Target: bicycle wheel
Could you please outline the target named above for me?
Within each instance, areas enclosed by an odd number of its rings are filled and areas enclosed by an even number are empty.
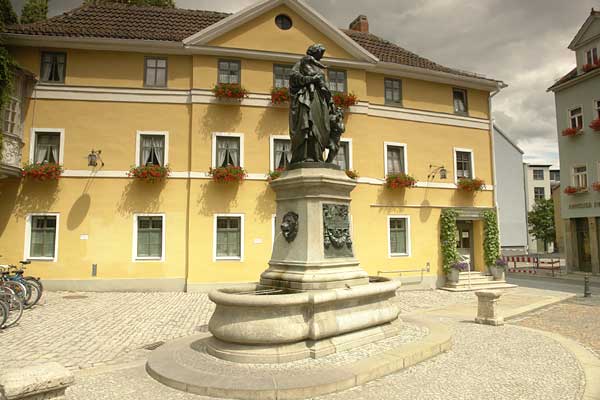
[[[7,328],[12,326],[20,320],[23,313],[23,303],[20,297],[14,295],[6,294],[4,298],[7,299],[8,306],[9,310],[8,316],[2,328]]]
[[[37,283],[40,289],[41,294],[42,293],[44,289],[41,280],[32,276],[24,276],[23,279],[27,281],[31,281]],[[41,295],[40,296],[41,298]]]
[[[32,307],[37,304],[41,297],[42,293],[38,283],[36,281],[22,280],[21,283],[25,284],[28,290],[29,295],[27,300],[24,304],[24,309],[28,309]]]
[[[18,298],[20,298],[23,303],[27,300],[28,295],[28,291],[26,286],[23,283],[15,281],[9,281],[11,280],[7,281],[4,281],[3,284],[6,287],[10,288]]]
[[[3,328],[4,324],[6,321],[8,317],[9,311],[8,305],[0,298],[0,329]]]

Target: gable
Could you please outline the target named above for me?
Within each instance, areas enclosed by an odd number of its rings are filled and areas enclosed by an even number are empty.
[[[600,16],[595,15],[591,15],[582,26],[569,46],[570,49],[575,50],[584,45],[590,41],[594,40],[598,40],[600,37]]]
[[[316,43],[321,43],[327,48],[326,57],[345,59],[356,59],[330,38],[315,28],[297,13],[285,5],[281,5],[270,10],[207,43],[206,45],[239,49],[257,50],[274,52],[304,54],[309,45]],[[292,28],[285,30],[279,29],[275,23],[275,17],[281,14],[289,16],[293,23]]]

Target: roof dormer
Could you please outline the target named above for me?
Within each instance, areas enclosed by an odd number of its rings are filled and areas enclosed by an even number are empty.
[[[600,11],[592,9],[590,15],[577,33],[572,41],[568,48],[576,52],[577,70],[579,74],[585,73],[600,67]]]

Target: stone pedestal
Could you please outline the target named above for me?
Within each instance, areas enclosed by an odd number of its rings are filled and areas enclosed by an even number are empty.
[[[294,169],[284,172],[281,177],[271,183],[271,188],[276,192],[277,209],[275,241],[269,267],[260,277],[260,284],[264,286],[302,290],[318,290],[349,287],[368,284],[368,276],[354,256],[350,222],[350,193],[357,184],[342,171],[329,164],[313,164],[317,166],[329,166],[329,168],[304,168]],[[297,215],[297,232],[291,241],[280,229],[286,215]]]
[[[475,322],[482,324],[492,325],[496,326],[505,324],[504,323],[503,317],[499,315],[497,305],[498,300],[501,296],[502,293],[497,291],[477,291],[475,293],[478,298],[478,313]]]
[[[52,362],[44,364],[31,366],[23,368],[6,369],[0,372],[0,400],[13,400],[22,399],[35,400],[58,399],[64,399],[65,391],[67,387],[73,384],[74,380],[73,374],[61,365],[55,362]]]

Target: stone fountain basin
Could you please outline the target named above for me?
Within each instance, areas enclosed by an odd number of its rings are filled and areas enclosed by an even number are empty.
[[[217,305],[209,323],[209,330],[219,341],[245,345],[278,345],[306,341],[316,341],[389,323],[398,318],[399,308],[391,301],[401,283],[378,277],[375,282],[341,289],[319,290],[285,294],[239,294],[266,288],[253,283],[243,287],[225,288],[211,292],[208,297]]]

